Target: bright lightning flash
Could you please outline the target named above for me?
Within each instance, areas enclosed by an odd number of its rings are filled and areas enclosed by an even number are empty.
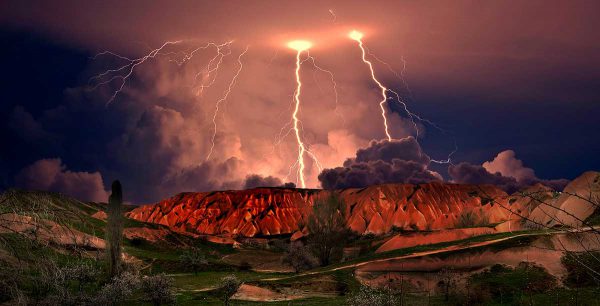
[[[362,38],[364,34],[358,31],[354,30],[349,33],[349,37],[353,40],[357,41],[362,53],[362,59],[365,64],[367,64],[370,70],[373,81],[377,84],[381,91],[382,100],[380,102],[381,114],[382,114],[385,131],[388,141],[393,140],[389,132],[386,115],[385,109],[385,105],[387,101],[387,95],[386,93],[388,89],[384,86],[382,84],[375,76],[374,69],[372,63],[366,57],[366,53],[365,49],[363,45]]]
[[[299,167],[298,171],[298,175],[300,182],[302,188],[306,188],[306,184],[304,174],[305,167],[304,156],[307,151],[306,147],[302,140],[301,136],[298,116],[300,108],[300,97],[302,84],[300,76],[301,60],[301,55],[303,51],[307,51],[312,45],[311,42],[303,40],[296,40],[288,43],[288,47],[297,51],[296,58],[295,76],[297,85],[294,95],[295,108],[292,114],[293,126],[298,146],[298,156],[297,163]]]
[[[215,144],[215,140],[217,132],[217,116],[219,111],[219,107],[221,103],[225,102],[237,80],[238,77],[243,67],[242,58],[247,52],[249,47],[247,46],[244,51],[239,54],[238,59],[238,69],[232,79],[227,88],[220,99],[216,102],[215,106],[215,110],[212,121],[214,126],[213,133],[211,139],[211,145],[209,153],[206,158],[208,161],[213,152]]]
[[[200,96],[204,90],[212,86],[216,81],[219,70],[224,58],[231,54],[231,45],[234,41],[227,41],[223,43],[210,42],[194,48],[190,51],[168,51],[167,48],[178,45],[182,45],[184,41],[180,40],[178,41],[167,41],[157,48],[152,50],[143,56],[138,58],[131,58],[120,55],[110,51],[105,51],[94,56],[94,59],[107,55],[112,56],[125,63],[113,68],[109,69],[93,77],[89,81],[92,85],[90,90],[94,90],[101,86],[108,85],[115,81],[119,81],[116,88],[112,93],[106,104],[107,106],[113,102],[116,98],[124,89],[126,82],[133,77],[136,67],[141,65],[150,60],[160,57],[166,57],[169,62],[173,62],[178,66],[182,66],[192,60],[196,54],[211,47],[216,50],[216,54],[208,62],[205,69],[199,72],[195,73],[193,88],[198,88],[196,95]],[[228,86],[216,103],[212,119],[213,127],[210,150],[205,160],[210,158],[214,149],[218,126],[217,119],[221,104],[225,103],[236,82],[243,67],[242,62],[242,58],[248,50],[247,46],[244,51],[239,54],[238,59],[238,68],[235,73]],[[196,84],[199,78],[202,78],[199,85]]]
[[[364,35],[363,33],[355,30],[353,30],[347,35],[353,40],[357,41],[362,53],[362,59],[369,67],[373,81],[378,85],[381,90],[382,100],[380,103],[386,134],[390,142],[392,139],[389,133],[385,112],[385,104],[388,98],[386,93],[389,91],[394,96],[396,101],[401,104],[404,110],[410,119],[414,127],[417,141],[419,136],[419,130],[415,118],[421,122],[429,124],[443,133],[446,133],[446,131],[433,122],[418,115],[410,111],[406,103],[402,100],[397,92],[382,85],[375,76],[374,69],[371,61],[365,58],[367,53],[381,63],[387,66],[390,71],[400,79],[408,90],[410,91],[406,82],[403,77],[403,73],[399,74],[394,71],[390,65],[373,54],[363,45],[362,39]],[[454,149],[448,156],[446,160],[437,160],[431,159],[432,162],[442,164],[452,164],[451,158],[454,153],[458,150],[455,139],[454,141]],[[406,63],[403,58],[404,70]]]

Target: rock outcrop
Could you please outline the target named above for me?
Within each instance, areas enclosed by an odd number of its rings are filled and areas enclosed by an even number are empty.
[[[508,200],[508,195],[498,188],[486,185],[482,186],[438,183],[416,185],[408,184],[391,184],[349,189],[338,191],[345,205],[344,215],[347,219],[349,227],[358,234],[381,234],[396,230],[432,230],[454,228],[461,222],[465,222],[465,217],[474,224],[503,222],[510,218],[510,212],[502,206],[514,206]],[[296,233],[297,237],[314,203],[327,197],[331,191],[319,190],[280,188],[257,188],[249,190],[189,193],[183,193],[155,204],[141,206],[129,212],[128,217],[141,221],[165,225],[176,231],[191,232],[200,234],[254,237]],[[488,201],[491,197],[496,201]]]
[[[533,227],[551,227],[559,225],[574,227],[579,227],[585,225],[585,220],[595,212],[600,207],[600,172],[588,171],[583,174],[569,183],[561,193],[556,193],[552,196],[542,193],[541,200],[532,202],[536,204],[528,215],[528,223]],[[539,196],[535,192],[534,196]]]

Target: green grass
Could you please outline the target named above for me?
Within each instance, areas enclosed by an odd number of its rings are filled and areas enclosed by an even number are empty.
[[[171,275],[175,280],[177,287],[183,290],[196,290],[200,289],[213,288],[218,286],[222,277],[229,275],[234,275],[243,282],[252,282],[260,280],[260,279],[286,276],[291,275],[286,273],[263,273],[252,271],[200,271],[197,275],[192,273],[179,274]]]

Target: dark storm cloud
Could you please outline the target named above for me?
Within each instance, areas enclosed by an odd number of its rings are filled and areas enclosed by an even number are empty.
[[[372,141],[369,147],[357,150],[356,157],[345,161],[343,167],[323,170],[318,177],[323,188],[328,189],[355,188],[378,184],[391,183],[411,183],[415,184],[442,180],[438,173],[427,170],[430,160],[428,156],[422,152],[420,145],[412,136],[398,140],[392,140]]]
[[[106,202],[108,198],[108,194],[105,190],[102,175],[98,172],[76,172],[68,170],[59,158],[53,159],[45,159],[39,160],[28,166],[19,172],[16,177],[16,186],[20,188],[36,190],[45,190],[63,193],[81,200],[86,201]]]
[[[391,141],[372,141],[368,147],[359,149],[356,153],[356,157],[352,161],[350,160],[346,161],[346,163],[351,162],[367,162],[380,160],[387,163],[390,163],[394,160],[412,161],[418,164],[428,165],[430,161],[429,157],[423,153],[421,148],[415,138],[411,137],[408,137],[403,139]]]
[[[238,189],[243,185],[241,181],[233,179],[229,180],[221,178],[233,177],[239,170],[241,162],[235,158],[230,158],[223,162],[207,161],[191,168],[185,169],[161,182],[155,182],[155,186],[158,186],[158,190],[154,191],[147,190],[147,194],[141,194],[133,195],[137,198],[142,198],[150,200],[187,191],[206,191],[221,190]]]
[[[30,113],[25,110],[22,106],[18,105],[13,110],[9,118],[8,127],[12,129],[13,132],[18,134],[23,139],[30,142],[47,141],[51,140],[54,136],[45,131],[40,123],[36,121]]]
[[[281,180],[279,178],[271,176],[267,176],[265,177],[260,175],[254,174],[250,175],[248,175],[245,180],[244,187],[245,189],[249,189],[259,187],[275,187],[282,186],[283,184]]]
[[[495,185],[509,193],[513,193],[519,189],[520,185],[514,177],[506,177],[497,172],[493,174],[489,172],[481,165],[474,165],[466,162],[462,162],[458,164],[449,166],[448,171],[450,176],[454,182],[464,184],[488,184]]]

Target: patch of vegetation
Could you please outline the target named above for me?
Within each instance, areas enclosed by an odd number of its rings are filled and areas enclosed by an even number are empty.
[[[311,269],[318,266],[318,261],[312,254],[309,249],[300,242],[292,242],[283,257],[282,262],[291,266],[294,270],[297,273]]]
[[[600,285],[600,278],[597,273],[600,271],[600,251],[591,251],[589,252],[567,252],[560,260],[567,270],[567,274],[564,280],[565,284],[570,287],[575,287],[577,288],[591,286],[596,286]]]
[[[540,294],[549,292],[557,287],[557,279],[546,271],[543,267],[527,262],[521,262],[517,267],[513,268],[503,265],[497,264],[479,273],[472,275],[468,280],[471,295],[468,297],[471,303],[479,303],[484,304],[494,302],[513,304],[532,299],[533,294]]]
[[[207,267],[208,263],[204,254],[200,250],[196,248],[191,248],[193,249],[186,250],[179,258],[180,263],[183,269],[191,270],[196,276],[198,272]]]
[[[394,292],[390,290],[380,289],[376,289],[365,286],[361,286],[359,290],[349,295],[346,301],[348,306],[362,306],[366,305],[373,306],[377,306],[400,305],[400,298]]]

